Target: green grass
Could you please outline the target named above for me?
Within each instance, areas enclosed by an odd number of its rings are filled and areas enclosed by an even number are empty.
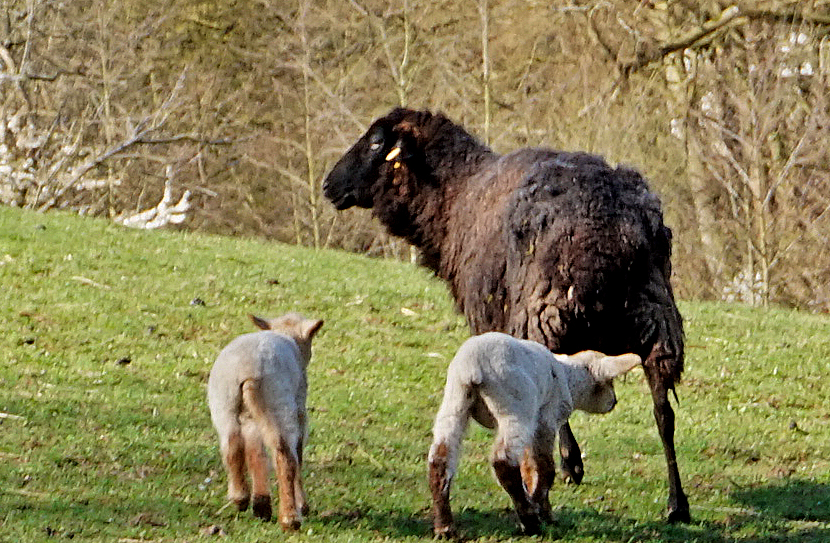
[[[442,283],[420,268],[332,251],[317,251],[261,241],[167,232],[131,231],[106,222],[57,213],[44,215],[0,207],[0,524],[0,541],[304,541],[424,540],[431,537],[425,463],[431,422],[439,401],[447,362],[468,334]],[[830,330],[829,317],[778,309],[760,310],[729,304],[684,302],[689,359],[677,411],[678,456],[695,523],[670,527],[663,522],[666,494],[665,465],[642,373],[636,372],[618,385],[619,407],[606,417],[576,414],[571,422],[586,455],[586,480],[578,487],[558,484],[551,493],[558,520],[540,539],[571,541],[817,542],[830,540]],[[304,472],[313,510],[298,534],[282,535],[276,522],[264,523],[225,507],[225,480],[205,401],[205,381],[216,353],[234,336],[252,330],[246,314],[277,315],[290,309],[325,319],[310,368],[311,437]],[[506,494],[497,487],[487,462],[491,437],[477,426],[470,431],[452,501],[462,530],[469,538],[485,541],[518,539]],[[220,526],[226,536],[203,534],[209,526]]]

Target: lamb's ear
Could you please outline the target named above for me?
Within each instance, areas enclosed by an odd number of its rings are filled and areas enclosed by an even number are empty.
[[[632,353],[622,354],[624,355],[612,356],[606,356],[600,359],[596,362],[595,375],[599,380],[609,381],[626,373],[643,362],[639,355]]]
[[[301,326],[302,337],[310,341],[314,336],[317,333],[324,323],[324,320],[312,320],[304,320]]]
[[[249,316],[254,325],[263,330],[271,330],[271,326],[268,320],[251,314]]]

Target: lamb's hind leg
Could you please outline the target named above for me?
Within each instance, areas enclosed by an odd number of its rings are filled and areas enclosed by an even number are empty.
[[[531,440],[525,429],[529,425],[501,420],[493,455],[493,468],[498,481],[512,499],[517,514],[524,534],[532,535],[540,533],[540,525],[539,508],[529,495],[523,482],[520,462]]]
[[[280,435],[268,438],[271,446],[275,453],[279,484],[280,500],[279,508],[280,512],[279,520],[283,530],[298,530],[301,524],[302,518],[299,512],[296,490],[298,486],[299,462],[295,447],[298,440],[297,432],[281,428]],[[275,444],[273,437],[277,437]]]
[[[221,445],[222,457],[228,478],[228,497],[236,506],[239,511],[247,510],[250,500],[250,490],[246,476],[246,464],[244,440],[239,424],[234,424],[227,434],[222,436]]]
[[[253,500],[252,507],[253,515],[266,521],[270,520],[272,512],[268,475],[269,470],[267,457],[261,435],[258,428],[252,421],[248,421],[243,427],[243,432],[245,443],[245,455],[253,486]]]
[[[295,495],[297,503],[297,507],[301,515],[306,516],[309,511],[309,507],[306,493],[304,487],[302,475],[303,457],[305,444],[308,438],[307,421],[307,416],[304,408],[298,411],[297,419],[300,427],[299,438],[296,449],[298,464],[297,476],[295,482]]]
[[[243,400],[261,434],[267,448],[271,451],[277,472],[280,498],[279,507],[279,521],[284,530],[297,530],[301,524],[301,516],[298,510],[295,495],[299,465],[296,448],[299,441],[299,428],[295,416],[283,417],[278,420],[277,413],[296,413],[296,406],[282,406],[283,409],[271,409],[264,401],[260,387],[264,385],[257,381],[251,380],[244,383],[242,388]],[[279,397],[269,393],[270,398]],[[256,495],[254,504],[256,507]]]
[[[549,499],[549,492],[555,480],[555,461],[553,457],[553,451],[556,435],[556,431],[540,425],[532,445],[526,449],[525,456],[522,463],[522,473],[525,486],[532,500],[539,508],[539,516],[542,522],[552,522],[552,510]]]
[[[455,526],[450,503],[450,487],[458,465],[461,443],[470,418],[473,399],[473,392],[468,386],[449,379],[433,428],[433,439],[428,456],[429,472],[428,476],[432,499],[433,523],[434,535],[438,538],[455,538],[458,534]]]
[[[434,535],[438,538],[457,538],[457,533],[450,504],[450,488],[454,472],[450,465],[452,455],[447,442],[440,440],[432,443],[429,454],[429,484],[432,496],[433,528]]]

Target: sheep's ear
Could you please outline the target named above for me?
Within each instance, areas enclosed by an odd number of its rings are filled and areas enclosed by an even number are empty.
[[[324,323],[324,320],[304,320],[301,326],[302,337],[310,341],[314,336],[317,333]]]
[[[271,330],[271,326],[268,320],[262,318],[251,314],[249,316],[254,325],[263,330]]]
[[[394,126],[393,131],[397,136],[396,142],[391,150],[386,156],[386,161],[400,160],[409,158],[418,147],[418,143],[422,137],[422,130],[415,124],[409,121],[403,121]]]
[[[626,373],[643,362],[639,355],[632,353],[622,354],[624,355],[612,356],[605,356],[597,361],[595,371],[596,377],[600,380],[609,381]]]

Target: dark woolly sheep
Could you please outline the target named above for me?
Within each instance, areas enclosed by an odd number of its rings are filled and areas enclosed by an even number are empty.
[[[397,108],[375,122],[335,165],[324,183],[324,193],[339,211],[354,206],[368,208],[394,234],[421,248],[425,265],[447,280],[459,310],[465,315],[474,334],[497,331],[540,342],[554,352],[568,354],[590,349],[612,354],[639,353],[652,394],[655,416],[667,459],[669,484],[668,520],[690,521],[688,501],[681,487],[674,444],[675,415],[667,397],[683,372],[684,342],[681,317],[676,306],[670,281],[671,230],[664,225],[660,203],[638,172],[624,167],[611,168],[601,157],[543,149],[522,149],[501,157],[441,114]],[[580,451],[568,424],[559,432],[563,474],[578,484],[582,478]]]

